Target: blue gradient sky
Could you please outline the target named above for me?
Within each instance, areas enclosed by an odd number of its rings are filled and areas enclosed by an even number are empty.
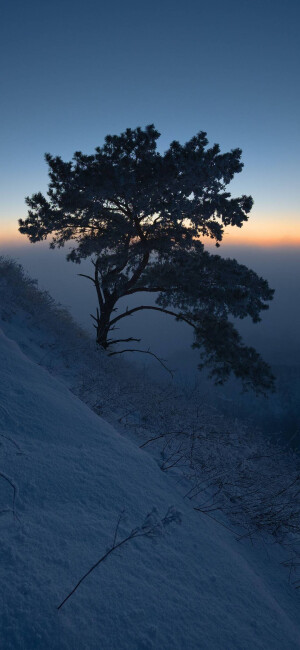
[[[299,39],[300,4],[298,0],[197,0],[173,1],[113,0],[109,2],[65,0],[48,2],[16,0],[2,5],[1,28],[1,167],[0,242],[17,241],[16,219],[26,214],[24,196],[47,188],[47,169],[42,157],[46,151],[70,158],[76,149],[91,153],[107,133],[118,133],[126,128],[154,122],[161,133],[160,149],[164,150],[172,139],[186,140],[200,130],[206,130],[211,143],[218,142],[224,151],[238,146],[243,149],[244,170],[232,184],[232,193],[251,193],[256,203],[249,221],[241,231],[231,230],[226,237],[227,243],[286,244],[300,244],[299,193],[299,116],[300,112],[299,69],[300,54]]]

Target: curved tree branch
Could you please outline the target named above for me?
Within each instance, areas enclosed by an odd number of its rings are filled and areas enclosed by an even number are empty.
[[[131,289],[123,294],[122,293],[122,297],[124,296],[131,295],[138,292],[150,292],[154,293],[161,292],[165,291],[165,289],[166,288],[157,286],[157,287],[150,288],[148,287],[139,287],[132,289]]]
[[[130,341],[140,342],[141,340],[141,339],[130,337],[126,339],[108,340],[107,341],[107,347],[121,342],[132,342]]]
[[[90,276],[85,274],[80,273],[76,275],[78,275],[78,276],[86,278],[93,282],[95,285],[95,280],[94,278]]]
[[[129,352],[137,352],[150,355],[154,357],[163,367],[171,376],[173,379],[173,372],[165,365],[164,360],[159,357],[154,353],[149,350],[129,349],[125,349],[123,350],[111,352],[107,355],[109,356],[113,356],[117,354],[121,354]]]
[[[110,321],[110,326],[122,319],[133,314],[134,313],[143,310],[152,310],[165,313],[185,322],[195,329],[197,328],[194,323],[182,315],[167,309],[162,308],[154,306],[139,306],[134,308],[133,308],[116,317]]]

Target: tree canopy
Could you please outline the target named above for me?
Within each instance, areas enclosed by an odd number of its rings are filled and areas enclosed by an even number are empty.
[[[269,367],[254,349],[245,345],[230,317],[243,319],[249,315],[255,324],[274,295],[266,280],[233,259],[226,259],[206,251],[201,238],[208,235],[219,247],[226,226],[242,227],[253,205],[252,197],[243,195],[234,199],[226,187],[243,166],[240,148],[222,154],[217,143],[209,148],[206,133],[200,132],[183,145],[175,140],[164,154],[157,152],[158,131],[151,125],[144,128],[128,129],[120,135],[106,136],[103,147],[97,147],[94,154],[88,156],[76,151],[71,162],[64,162],[61,158],[46,154],[50,180],[47,196],[37,193],[26,199],[29,209],[27,218],[19,221],[19,230],[35,243],[52,235],[51,248],[74,242],[66,258],[77,263],[90,256],[94,270],[88,277],[95,285],[98,301],[97,313],[94,317],[98,344],[107,349],[121,341],[110,337],[120,320],[142,310],[156,310],[188,323],[194,330],[194,346],[200,350],[200,367],[207,365],[216,382],[221,384],[233,372],[249,388],[264,392],[273,387],[273,378]],[[117,301],[127,296],[148,292],[156,296],[156,305],[141,304],[114,316]],[[131,337],[125,341],[137,340]]]

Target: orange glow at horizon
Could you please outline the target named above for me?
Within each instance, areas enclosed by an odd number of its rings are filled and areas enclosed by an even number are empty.
[[[270,215],[264,216],[253,215],[253,218],[244,224],[242,228],[228,227],[225,231],[221,246],[251,246],[268,247],[291,246],[296,247],[300,246],[300,216],[294,215],[289,215],[283,216],[278,214],[274,216]],[[31,244],[27,237],[19,233],[17,224],[17,220],[13,223],[9,219],[4,220],[0,219],[0,245],[2,249],[7,246],[17,247]],[[214,246],[214,240],[204,237],[203,242],[209,246]]]
[[[272,215],[255,215],[240,228],[230,228],[226,229],[223,240],[222,245],[246,245],[267,247],[278,246],[300,246],[300,216],[295,214],[289,215],[283,215],[276,213]]]
[[[13,224],[5,222],[2,222],[0,228],[0,246],[4,246],[8,245],[17,246],[27,243],[28,241],[27,237],[19,233],[17,226]]]

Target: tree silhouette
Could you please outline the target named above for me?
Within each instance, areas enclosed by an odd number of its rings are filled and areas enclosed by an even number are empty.
[[[97,147],[93,156],[76,152],[70,163],[46,153],[50,180],[47,199],[39,192],[26,200],[29,207],[28,218],[19,220],[19,231],[29,236],[31,243],[43,240],[52,235],[51,248],[73,241],[74,245],[66,259],[79,263],[90,256],[94,267],[91,275],[86,275],[95,286],[98,300],[97,312],[94,317],[98,344],[105,349],[122,340],[112,338],[111,334],[121,320],[143,310],[153,310],[167,314],[190,325],[194,332],[194,346],[200,350],[200,367],[207,364],[216,383],[222,383],[232,372],[241,379],[245,387],[264,392],[272,387],[273,379],[269,367],[254,349],[245,345],[229,317],[242,318],[250,316],[254,322],[260,321],[260,311],[267,309],[273,294],[266,281],[235,260],[222,258],[205,250],[201,238],[208,235],[219,247],[226,225],[241,227],[248,218],[253,202],[250,196],[232,197],[226,187],[243,166],[240,148],[222,154],[217,144],[209,148],[206,133],[200,132],[183,146],[175,140],[163,155],[157,151],[158,133],[153,124],[144,128],[128,129],[120,135],[106,136],[103,147]],[[116,305],[121,298],[148,292],[156,295],[156,305],[141,304],[116,315]],[[125,341],[138,340],[131,337]]]

